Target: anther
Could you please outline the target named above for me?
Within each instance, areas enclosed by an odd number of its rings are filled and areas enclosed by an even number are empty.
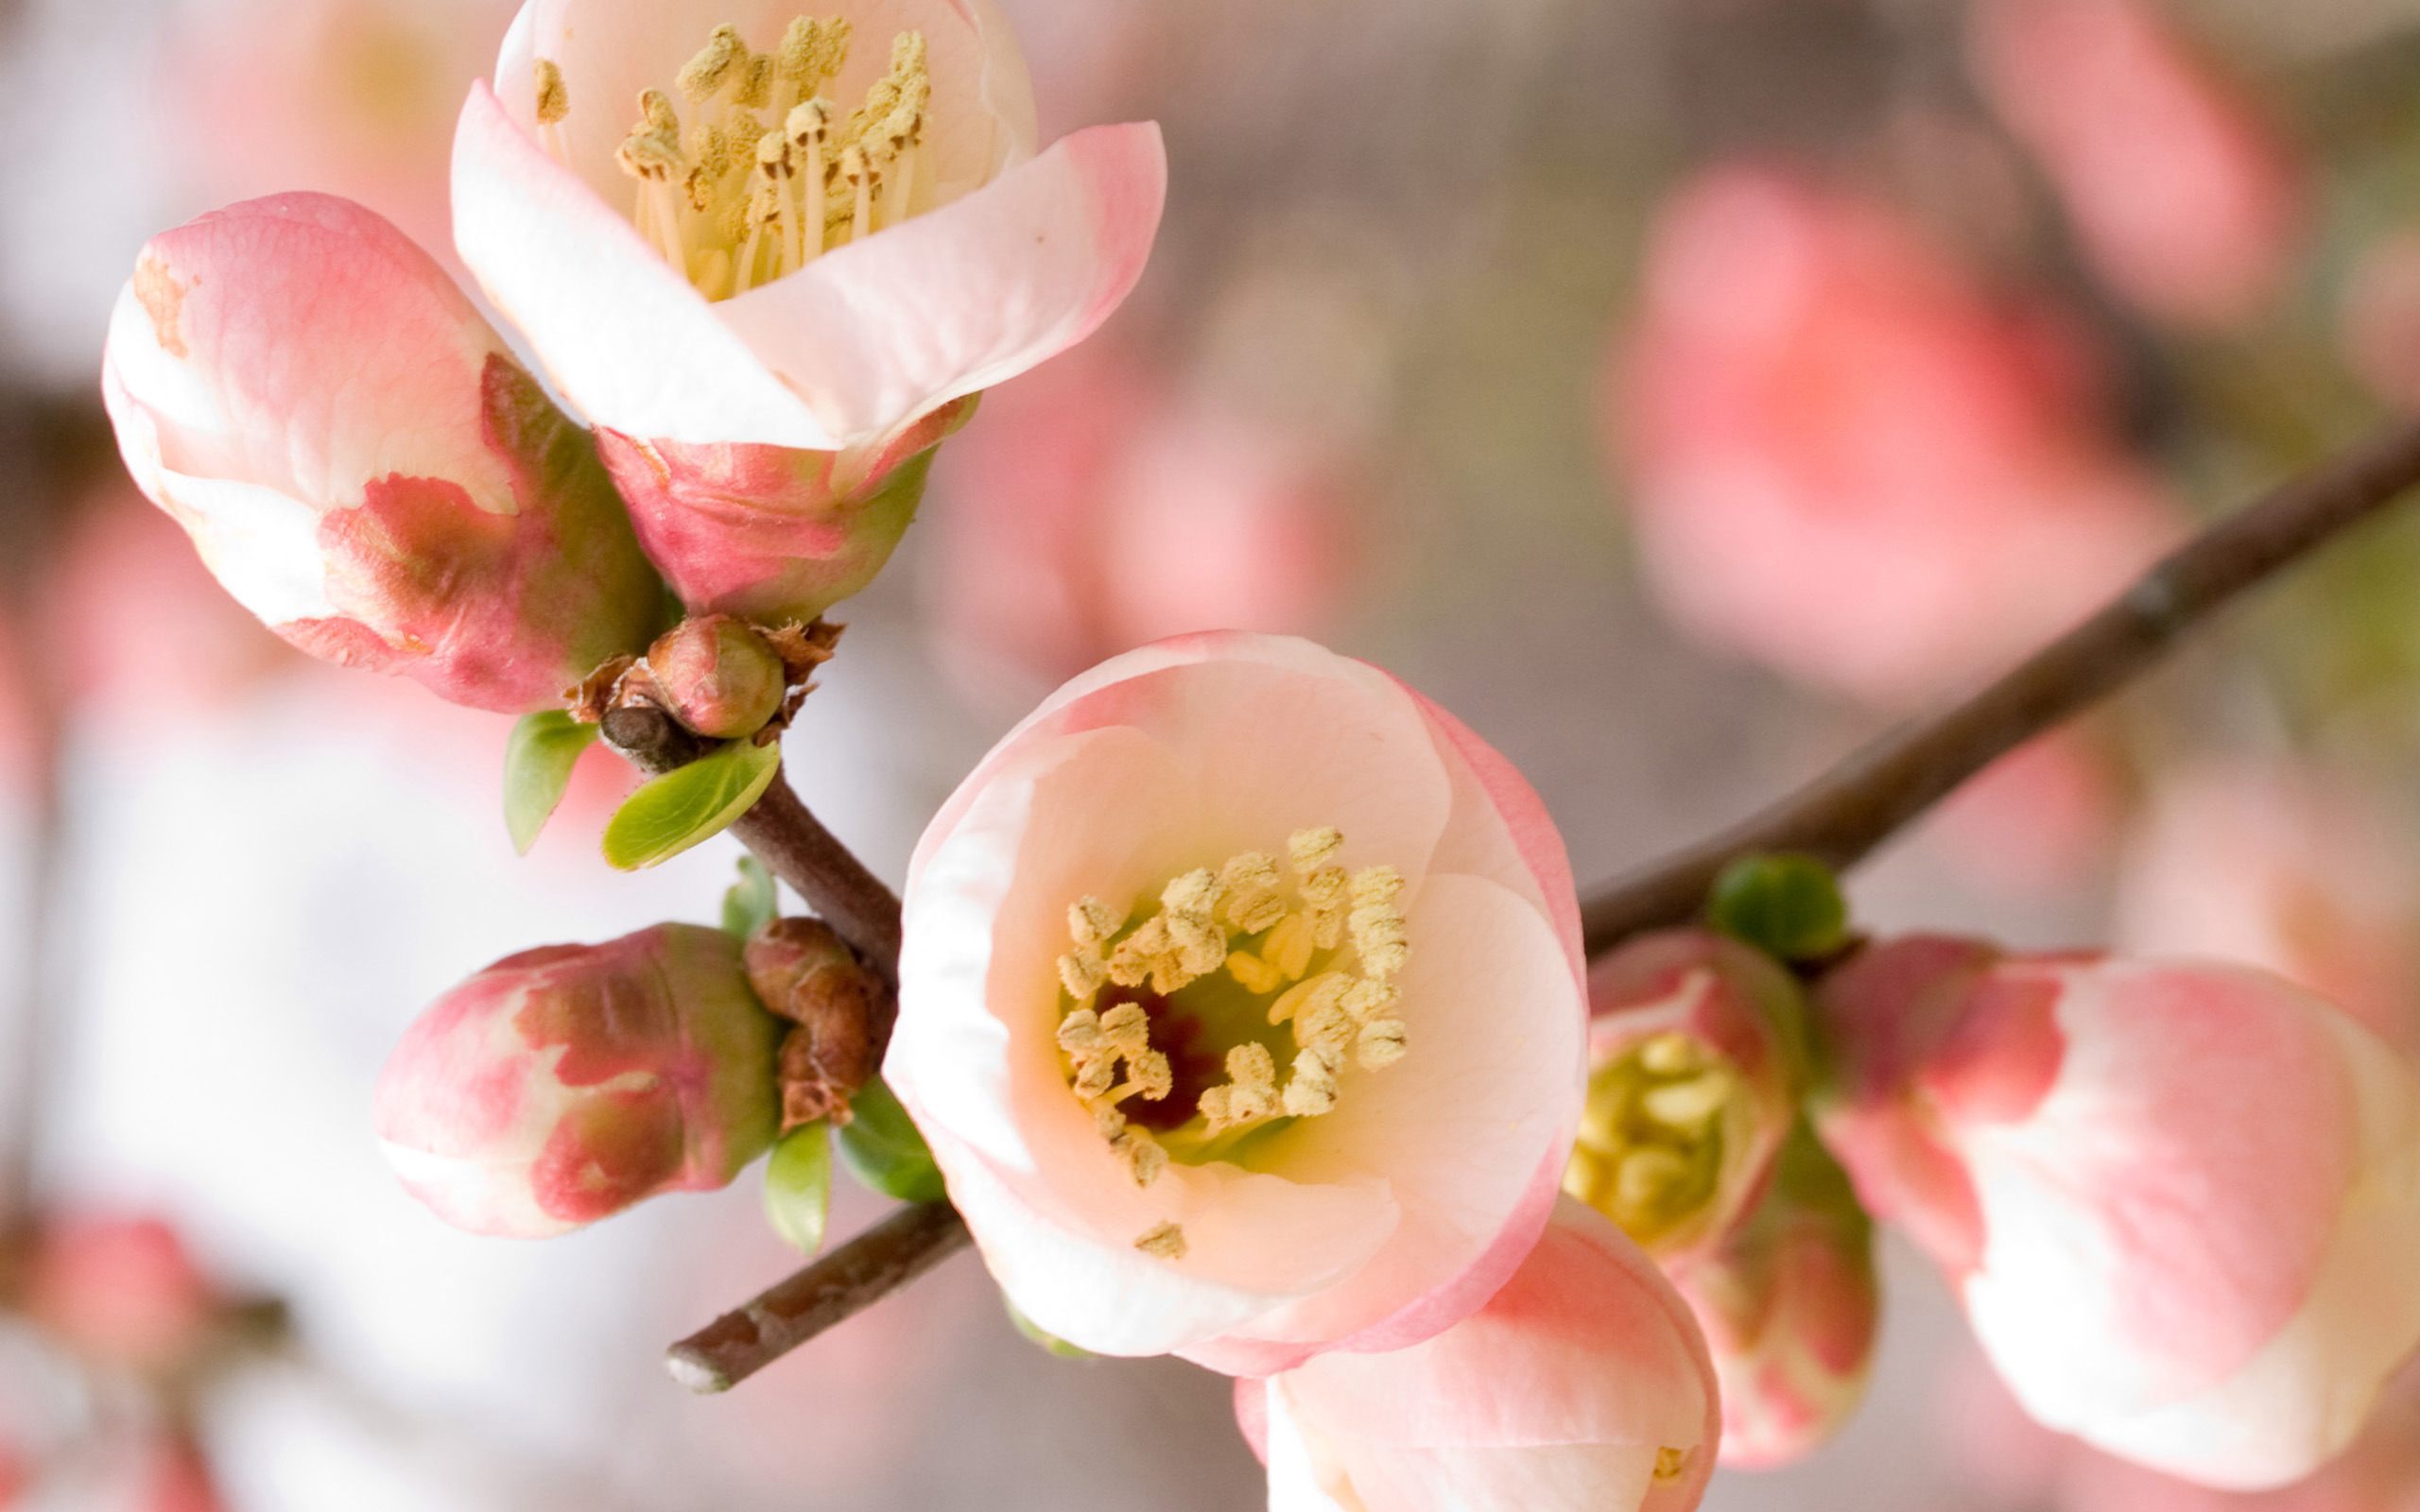
[[[649,129],[668,133],[677,141],[680,126],[678,113],[668,95],[660,90],[649,88],[642,91],[639,100],[642,115]]]
[[[770,55],[754,55],[750,58],[740,75],[740,85],[735,96],[735,105],[750,109],[764,109],[770,103],[772,86],[776,70],[776,60]]]
[[[701,104],[720,92],[748,56],[748,50],[735,26],[727,24],[717,26],[706,44],[679,73],[676,83],[692,104]]]
[[[1677,1075],[1699,1069],[1703,1063],[1698,1043],[1692,1037],[1678,1031],[1668,1031],[1649,1039],[1637,1051],[1639,1062],[1646,1071],[1660,1076]]]
[[[1348,988],[1341,1001],[1341,1006],[1357,1022],[1368,1022],[1391,1009],[1401,1000],[1401,989],[1390,983],[1364,980],[1356,982]]]
[[[1399,1020],[1382,1019],[1370,1022],[1362,1026],[1357,1040],[1357,1059],[1363,1069],[1374,1072],[1382,1070],[1401,1060],[1408,1052],[1406,1025]]]
[[[1101,1055],[1108,1046],[1102,1031],[1099,1016],[1091,1008],[1081,1008],[1061,1020],[1055,1040],[1062,1050],[1077,1060],[1089,1060]]]
[[[1139,1004],[1120,1004],[1100,1018],[1099,1028],[1106,1043],[1118,1054],[1131,1057],[1139,1056],[1149,1049],[1149,1022],[1147,1013]]]
[[[1149,1187],[1166,1165],[1168,1158],[1167,1151],[1149,1135],[1137,1129],[1129,1128],[1113,1140],[1112,1150],[1126,1161],[1130,1176],[1137,1187]]]
[[[1328,972],[1301,983],[1282,994],[1270,1006],[1268,1016],[1270,1024],[1278,1024],[1333,1007],[1341,1012],[1340,1005],[1351,987],[1351,979],[1340,972]]]
[[[1305,878],[1325,868],[1341,848],[1344,836],[1333,827],[1297,832],[1288,838],[1288,853],[1296,875]]]
[[[1616,1176],[1615,1201],[1625,1212],[1643,1215],[1687,1176],[1687,1160],[1680,1153],[1656,1144],[1635,1147],[1622,1158]]]
[[[541,58],[535,60],[536,89],[536,119],[543,126],[553,126],[566,118],[569,111],[569,102],[567,87],[560,66],[552,60]]]
[[[1070,905],[1068,912],[1068,925],[1072,938],[1080,946],[1097,947],[1108,939],[1124,922],[1125,918],[1096,898],[1088,896]]]
[[[1305,915],[1288,914],[1275,925],[1262,944],[1261,958],[1275,968],[1288,980],[1299,980],[1306,971],[1316,945],[1313,926]]]
[[[1155,1226],[1134,1241],[1134,1247],[1148,1254],[1172,1261],[1184,1259],[1189,1250],[1182,1227],[1172,1222],[1164,1222]]]
[[[1720,1068],[1713,1068],[1689,1080],[1672,1083],[1648,1090],[1640,1100],[1646,1114],[1656,1122],[1685,1133],[1695,1133],[1708,1124],[1720,1111],[1733,1091],[1733,1078]]]
[[[1689,1460],[1691,1452],[1685,1449],[1666,1446],[1659,1448],[1653,1473],[1656,1481],[1669,1481],[1677,1478],[1685,1469]]]
[[[1108,977],[1107,965],[1094,953],[1061,954],[1057,963],[1061,983],[1071,998],[1080,1003],[1092,996]]]

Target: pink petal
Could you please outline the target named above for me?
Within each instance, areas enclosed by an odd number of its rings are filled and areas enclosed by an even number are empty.
[[[1165,153],[1156,123],[1134,123],[1080,130],[963,199],[824,255],[807,268],[714,307],[714,313],[846,446],[865,443],[946,403],[1023,372],[1085,338],[1118,306],[1141,276],[1156,233],[1166,192]]]

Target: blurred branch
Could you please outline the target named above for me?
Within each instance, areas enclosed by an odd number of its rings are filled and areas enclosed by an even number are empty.
[[[971,1242],[962,1217],[946,1203],[910,1205],[670,1349],[666,1364],[677,1381],[701,1394],[725,1391],[786,1353],[920,1276]]]
[[[2403,425],[2275,490],[2255,505],[2213,525],[2160,563],[2108,607],[1962,704],[1887,735],[1798,792],[1739,825],[1621,880],[1582,902],[1585,948],[1593,957],[1640,931],[1693,920],[1720,871],[1740,854],[1787,850],[1811,854],[1839,869],[1850,867],[1996,759],[2095,702],[2154,664],[2175,641],[2243,593],[2376,512],[2420,480],[2420,425]]]
[[[784,771],[751,811],[733,825],[731,832],[895,987],[901,938],[901,905],[898,898],[818,820],[796,795]],[[654,776],[695,761],[702,751],[699,741],[663,711],[646,705],[612,710],[602,723],[605,739],[633,764]]]

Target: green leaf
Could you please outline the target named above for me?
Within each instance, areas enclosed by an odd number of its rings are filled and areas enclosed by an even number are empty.
[[[850,1101],[854,1119],[838,1131],[841,1158],[859,1180],[874,1191],[907,1201],[934,1202],[946,1198],[944,1184],[927,1145],[903,1108],[879,1077],[870,1080]]]
[[[578,760],[598,737],[599,726],[579,722],[562,711],[545,711],[526,715],[514,726],[506,750],[503,790],[505,818],[517,853],[527,854],[563,796]]]
[[[1836,953],[1847,939],[1847,910],[1832,869],[1809,855],[1781,854],[1744,857],[1731,864],[1717,881],[1708,899],[1707,917],[1713,927],[1786,961],[1821,959]]]
[[[633,870],[652,867],[715,835],[746,814],[773,780],[781,760],[778,743],[760,747],[743,739],[722,746],[700,760],[649,781],[627,800],[605,828],[602,848],[606,860],[617,869]]]
[[[766,1167],[763,1199],[766,1214],[773,1228],[804,1254],[812,1256],[821,1249],[827,1222],[832,1175],[828,1124],[819,1121],[792,1130],[776,1143]]]
[[[726,892],[722,907],[722,928],[744,942],[778,915],[778,899],[773,877],[754,855],[743,855],[738,862],[740,880]]]

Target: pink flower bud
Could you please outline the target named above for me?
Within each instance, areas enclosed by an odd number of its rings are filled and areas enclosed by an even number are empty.
[[[567,1232],[659,1193],[718,1189],[772,1143],[778,1123],[773,1054],[779,1027],[748,988],[736,940],[719,930],[666,923],[600,946],[552,946],[497,961],[443,996],[411,1025],[387,1065],[377,1089],[376,1124],[382,1148],[407,1189],[448,1222],[475,1232],[527,1238]]]
[[[2249,1489],[2300,1478],[2343,1447],[2365,1419],[2380,1383],[2420,1342],[2420,1291],[2402,1283],[2420,1267],[2420,1090],[2409,1066],[2348,1014],[2264,972],[2216,964],[2151,964],[2085,955],[2007,956],[1979,942],[1916,936],[1866,952],[1828,978],[1817,1001],[1840,1080],[1822,1129],[1875,1213],[1905,1225],[1953,1278],[1985,1349],[2033,1417],[2132,1460],[2210,1485]]]
[[[541,710],[609,658],[640,650],[657,624],[661,592],[589,438],[564,417],[435,263],[386,221],[349,200],[297,193],[235,205],[152,239],[114,309],[104,364],[104,394],[130,471],[147,494],[184,526],[221,585],[294,645],[334,662],[410,676],[453,701],[510,713]]]
[[[1772,1469],[1805,1457],[1846,1423],[1864,1399],[1880,1317],[1871,1224],[1840,1168],[1804,1130],[1786,1144],[1764,1199],[1712,1254],[1674,1269],[1672,1279],[1705,1331],[1720,1386],[1723,1464],[1745,1469]]]
[[[1775,1155],[1795,1120],[1805,1008],[1795,981],[1769,957],[1738,941],[1689,928],[1639,936],[1595,965],[1590,971],[1592,1070],[1588,1103],[1564,1184],[1566,1192],[1604,1212],[1666,1264],[1676,1264],[1718,1244],[1762,1193]]]
[[[1637,1246],[1598,1214],[1566,1197],[1519,1269],[1484,1307],[1432,1340],[1387,1354],[1332,1352],[1269,1379],[1237,1381],[1237,1417],[1268,1466],[1271,1512],[1686,1512],[1697,1505],[1713,1470],[1721,1429],[1714,1372],[1698,1328],[1670,1284]]]
[[[668,711],[690,730],[712,739],[736,739],[755,733],[780,710],[787,682],[784,661],[763,636],[743,622],[725,614],[687,619],[657,640],[648,650],[645,661]]]

